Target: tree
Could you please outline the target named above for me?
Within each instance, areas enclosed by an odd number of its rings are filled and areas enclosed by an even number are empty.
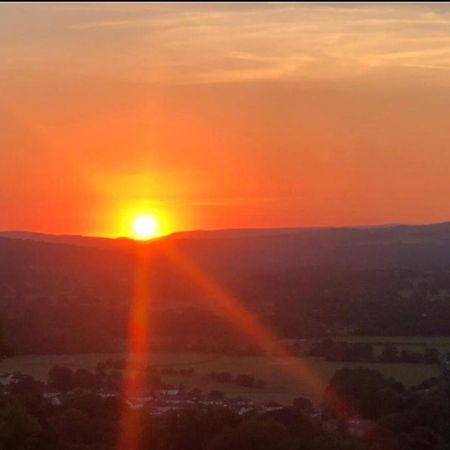
[[[67,392],[71,384],[72,376],[72,370],[68,368],[63,366],[55,365],[49,370],[48,377],[48,385],[54,389],[61,392]]]
[[[386,429],[395,433],[398,434],[402,432],[406,432],[410,431],[413,425],[412,421],[410,419],[406,414],[402,413],[394,413],[387,415],[378,420],[378,426],[382,429]]]
[[[240,386],[249,387],[254,387],[255,380],[254,377],[244,374],[239,374],[241,375],[237,375],[235,379],[235,384]]]
[[[91,417],[83,411],[76,409],[70,408],[63,411],[52,420],[52,426],[61,448],[73,449],[88,448],[87,446],[92,446],[91,448],[99,448],[108,443],[112,443],[115,434],[111,422],[107,421],[100,417]]]
[[[212,439],[224,429],[235,425],[238,419],[237,415],[231,411],[221,408],[205,410],[199,410],[195,408],[188,408],[171,413],[165,418],[162,428],[163,431],[161,448],[165,449],[178,450],[206,450],[209,443]]]
[[[293,407],[298,410],[303,411],[310,411],[312,408],[312,402],[308,399],[303,397],[299,397],[295,399],[294,399],[292,403]]]
[[[289,435],[297,437],[300,442],[305,443],[309,442],[314,434],[314,428],[310,420],[301,409],[292,406],[290,407],[286,407],[279,409],[266,412],[263,416],[264,419],[268,419],[282,425],[286,430]]]
[[[364,447],[360,444],[357,443],[350,438],[349,437],[345,437],[337,433],[325,433],[327,434],[322,434],[313,439],[313,441],[307,446],[307,450],[362,450]]]
[[[208,395],[208,400],[213,401],[221,401],[224,399],[224,395],[223,392],[216,390],[212,390]]]
[[[229,429],[217,436],[208,446],[208,450],[235,450],[239,449],[264,450],[294,450],[298,449],[298,442],[290,436],[288,434],[283,426],[274,422],[268,421],[249,420],[242,423],[235,428]]]
[[[393,380],[387,379],[377,371],[362,367],[352,369],[348,368],[344,368],[337,371],[332,378],[324,394],[324,402],[325,408],[339,418],[357,415],[370,419],[376,419],[384,415],[398,411],[403,404],[403,400],[401,394],[404,390],[404,386]]]
[[[96,375],[89,371],[85,369],[77,369],[71,377],[70,383],[72,388],[79,388],[84,389],[91,390],[95,389],[98,385],[98,381]]]
[[[33,449],[39,435],[42,430],[36,418],[27,413],[24,407],[18,403],[6,403],[0,410],[0,448],[11,450],[29,450]]]
[[[11,395],[19,402],[24,406],[29,413],[33,414],[37,413],[40,409],[42,401],[42,394],[44,390],[44,385],[30,376],[23,376],[19,381],[11,386]]]
[[[424,352],[424,356],[423,357],[424,361],[430,363],[434,364],[439,362],[440,353],[437,349],[433,347],[434,348],[427,347]]]
[[[380,356],[380,360],[384,362],[393,362],[397,361],[399,352],[397,347],[393,344],[391,343],[387,343],[384,347],[384,348]]]
[[[6,344],[4,336],[3,324],[1,320],[0,321],[0,360],[10,356],[12,356],[13,352],[11,347],[10,346]]]

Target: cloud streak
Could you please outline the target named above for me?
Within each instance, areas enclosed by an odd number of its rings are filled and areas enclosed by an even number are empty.
[[[27,8],[1,5],[9,43],[0,45],[10,54],[5,64],[12,68],[23,67],[37,60],[48,67],[65,70],[70,61],[73,71],[93,75],[100,72],[111,74],[118,78],[150,82],[173,83],[235,82],[243,80],[350,77],[367,73],[379,67],[391,69],[414,67],[429,71],[450,67],[448,48],[450,40],[450,8],[421,4],[341,4],[267,4],[247,5],[215,4],[94,5],[47,5],[43,8]],[[16,25],[12,28],[7,26],[6,20]]]

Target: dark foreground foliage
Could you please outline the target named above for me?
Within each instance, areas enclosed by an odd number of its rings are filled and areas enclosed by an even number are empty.
[[[415,388],[408,389],[372,370],[360,368],[336,371],[324,396],[324,403],[320,409],[314,409],[307,399],[297,399],[289,406],[259,414],[244,414],[222,407],[196,405],[184,406],[162,415],[154,415],[149,408],[132,409],[117,397],[103,397],[96,392],[78,388],[62,395],[61,404],[53,404],[45,393],[50,388],[27,376],[0,397],[0,450],[115,450],[121,436],[124,413],[128,415],[128,423],[139,424],[139,449],[146,450],[432,450],[450,450],[450,389],[446,377],[436,378]],[[64,379],[64,372],[59,368],[58,376]],[[344,402],[335,402],[337,394]]]

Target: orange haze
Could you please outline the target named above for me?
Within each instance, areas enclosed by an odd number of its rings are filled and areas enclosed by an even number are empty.
[[[450,77],[450,5],[402,4],[255,4],[110,4],[0,4],[0,121],[2,128],[0,135],[0,229],[25,229],[56,233],[77,233],[113,236],[130,234],[131,217],[147,212],[159,220],[161,234],[192,228],[310,226],[442,221],[450,218],[448,170],[450,163]]]

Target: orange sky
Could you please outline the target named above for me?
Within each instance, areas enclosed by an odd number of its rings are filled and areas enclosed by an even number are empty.
[[[129,233],[129,220],[135,213],[150,211],[161,221],[161,232],[202,228],[348,225],[405,222],[428,222],[450,220],[450,6],[417,4],[346,5],[280,4],[91,4],[0,4],[0,203],[0,229],[22,229],[56,233],[77,233],[115,236]]]

